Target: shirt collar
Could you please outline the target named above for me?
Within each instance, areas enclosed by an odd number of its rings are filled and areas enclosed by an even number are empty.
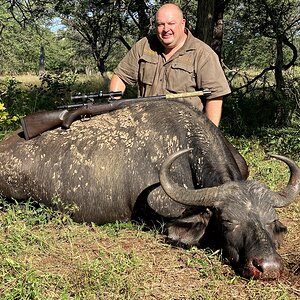
[[[183,51],[186,52],[184,51],[194,50],[196,48],[194,42],[195,37],[193,35],[190,31],[189,29],[185,28],[185,31],[187,35],[187,38],[184,44],[180,49],[179,52]]]

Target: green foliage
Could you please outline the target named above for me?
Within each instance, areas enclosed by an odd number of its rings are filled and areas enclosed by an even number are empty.
[[[230,115],[224,117],[222,122],[221,129],[229,136],[234,136],[240,139],[240,144],[239,149],[242,155],[247,154],[252,151],[255,145],[260,145],[267,153],[271,153],[285,155],[300,161],[300,120],[295,113],[295,117],[289,126],[281,127],[275,125],[275,116],[277,112],[271,104],[267,99],[253,98],[243,98],[240,100],[244,103],[231,102],[227,103],[225,110],[230,111]]]
[[[25,94],[20,87],[20,83],[14,77],[5,79],[7,80],[0,81],[0,127],[1,131],[8,131],[12,130],[16,128],[23,111],[26,109],[26,104],[27,98]]]
[[[60,31],[55,33],[49,30],[47,30],[44,36],[42,43],[45,49],[45,65],[46,71],[51,73],[66,72],[70,71],[75,72],[78,67],[78,62],[80,59],[76,55],[77,49],[76,51],[76,46],[72,41],[65,31]],[[80,45],[77,46],[80,47]]]
[[[7,77],[6,79],[0,82],[0,93],[1,101],[3,102],[9,113],[13,113],[18,114],[25,110],[26,110],[27,105],[28,97],[22,87],[22,83],[19,81],[14,77]]]
[[[270,152],[284,155],[289,156],[295,159],[300,160],[300,123],[298,119],[298,122],[289,127],[277,129],[269,128],[264,131],[264,135],[261,135],[262,142],[265,146]]]
[[[73,58],[75,55],[75,51],[74,46],[68,37],[61,32],[59,33],[55,33],[45,26],[46,20],[41,20],[32,25],[28,25],[25,27],[21,27],[14,19],[10,17],[8,13],[3,11],[4,8],[0,6],[0,20],[6,20],[6,23],[0,35],[0,75],[13,75],[25,73],[30,73],[37,74],[39,66],[40,47],[43,45],[45,49],[45,54],[46,70],[49,71],[76,70],[76,62]]]
[[[54,222],[58,225],[72,223],[69,215],[69,211],[63,213],[48,207],[33,200],[29,199],[23,202],[22,201],[18,202],[14,200],[10,200],[4,199],[0,197],[0,217],[1,223],[3,227],[11,228],[11,226],[19,220],[23,220],[26,226],[44,225],[50,222]]]
[[[279,141],[281,136],[272,137],[272,148],[265,140],[266,136],[262,135],[261,137],[254,136],[250,137],[238,137],[226,136],[229,140],[236,148],[245,159],[250,169],[250,179],[254,179],[263,182],[273,190],[277,190],[283,187],[287,183],[289,176],[289,170],[286,164],[270,157],[271,154],[280,154],[289,157],[299,163],[300,161],[300,151],[294,153],[295,149],[299,149],[299,144],[294,150],[281,152],[281,146]]]
[[[35,85],[29,84],[26,90],[21,82],[14,77],[9,77],[2,82],[2,87],[1,98],[8,111],[20,114],[26,114],[38,110],[55,108],[56,106],[69,99],[71,90],[75,83],[76,79],[76,74],[69,72],[62,72],[58,73],[46,73],[40,77],[40,85]]]
[[[289,125],[291,125],[293,117],[298,118],[300,110],[299,104],[300,96],[298,87],[297,78],[295,78],[284,92],[276,91],[276,89],[272,87],[267,87],[262,84],[261,89],[255,89],[251,90],[247,93],[245,93],[245,89],[239,90],[235,90],[232,95],[227,97],[224,103],[224,110],[222,122],[222,128],[227,132],[233,135],[245,135],[247,136],[258,133],[263,129],[267,127],[278,128]]]
[[[275,64],[278,58],[276,52],[276,42],[278,47],[280,41],[277,37],[286,35],[289,41],[297,45],[297,20],[299,13],[299,8],[298,1],[294,0],[280,1],[265,0],[237,1],[233,0],[228,2],[225,11],[224,19],[225,25],[224,43],[223,50],[225,62],[228,66],[238,68],[244,67],[249,68],[257,67],[258,68],[264,68]],[[291,60],[291,44],[285,41],[283,47],[284,54],[283,63],[285,64]]]
[[[61,1],[56,4],[54,10],[61,16],[63,24],[77,32],[82,38],[83,44],[88,45],[90,49],[90,54],[95,60],[95,64],[100,72],[103,74],[106,70],[105,63],[114,43],[112,42],[115,32],[118,32],[118,22],[120,22],[119,13],[115,4],[105,1],[77,1],[74,6],[74,1]],[[77,36],[75,36],[76,40]]]
[[[274,104],[272,96],[267,96],[263,94],[251,95],[243,95],[242,96],[242,92],[235,97],[227,97],[224,106],[222,122],[221,126],[225,131],[232,135],[243,135],[248,136],[254,133],[259,131],[262,127],[271,126],[275,125],[275,120],[277,108]]]
[[[4,26],[0,36],[0,64],[1,68],[0,70],[0,74],[4,74],[11,73],[16,74],[20,72],[36,71],[38,63],[39,51],[39,47],[36,48],[36,45],[38,45],[40,40],[39,36],[33,30],[29,28],[21,28],[14,19],[10,17],[8,10],[4,9],[6,5],[0,5],[0,20],[5,20],[5,23],[1,22]],[[36,57],[38,59],[33,59]]]
[[[7,112],[5,107],[3,103],[0,102],[0,131],[9,131],[12,126],[13,129],[15,123],[18,122],[19,118],[18,116],[13,116],[11,117],[8,112]]]
[[[37,89],[36,93],[40,94],[39,96],[38,109],[43,109],[56,108],[56,106],[63,104],[68,103],[71,96],[71,92],[74,87],[77,77],[77,75],[72,72],[62,72],[58,73],[46,73],[40,78],[41,82],[41,85],[39,89]]]

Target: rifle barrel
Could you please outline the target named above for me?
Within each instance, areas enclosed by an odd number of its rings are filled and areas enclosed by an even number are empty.
[[[151,100],[161,100],[176,99],[181,98],[194,97],[199,96],[197,97],[203,96],[207,97],[207,96],[211,95],[211,91],[207,89],[203,89],[205,90],[189,92],[177,93],[171,93],[163,95],[153,96],[144,97],[129,99],[121,99],[116,101],[122,101],[123,103],[132,102],[137,102]]]
[[[171,99],[184,98],[188,97],[203,96],[207,96],[211,95],[211,91],[207,89],[206,89],[199,91],[187,92],[172,94],[166,94],[166,99]]]

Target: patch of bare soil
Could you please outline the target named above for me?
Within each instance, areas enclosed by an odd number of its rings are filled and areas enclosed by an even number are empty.
[[[285,208],[280,218],[283,224],[288,227],[288,232],[286,236],[282,247],[279,251],[285,263],[285,271],[282,278],[283,282],[290,286],[290,289],[294,291],[300,298],[300,200],[300,196],[297,201],[293,204],[287,208]]]
[[[83,226],[60,228],[60,230],[49,235],[49,250],[37,255],[31,262],[37,270],[43,273],[57,274],[61,281],[66,281],[75,294],[82,293],[81,289],[86,289],[88,282],[99,284],[92,299],[147,299],[151,300],[192,299],[300,299],[300,201],[280,211],[280,220],[289,228],[282,247],[279,251],[285,263],[285,271],[280,279],[272,281],[246,280],[236,275],[230,266],[221,261],[219,253],[195,249],[187,250],[173,247],[165,243],[164,238],[154,233],[144,232],[137,229],[122,229],[115,235],[111,235],[100,227]],[[106,278],[107,282],[103,285],[98,282]],[[104,292],[99,294],[102,287]]]

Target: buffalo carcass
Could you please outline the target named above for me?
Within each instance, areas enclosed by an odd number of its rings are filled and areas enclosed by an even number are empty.
[[[218,129],[201,113],[179,102],[160,101],[143,103],[92,118],[87,122],[75,121],[69,130],[56,129],[45,133],[29,141],[25,141],[21,134],[15,133],[0,143],[0,192],[3,196],[18,199],[33,198],[48,205],[53,205],[53,197],[60,199],[59,209],[75,204],[77,208],[72,215],[76,221],[94,222],[100,224],[109,222],[133,220],[165,222],[166,226],[166,234],[171,241],[189,246],[200,245],[209,241],[219,241],[226,257],[240,274],[246,277],[261,278],[274,278],[279,276],[282,271],[282,260],[276,251],[286,230],[278,219],[274,207],[282,207],[292,202],[300,191],[300,170],[293,161],[283,157],[276,157],[285,162],[291,168],[291,177],[287,186],[282,192],[274,193],[258,182],[246,180],[248,169],[244,160],[222,135]],[[192,148],[190,155],[182,155],[188,148]],[[164,166],[159,176],[159,171],[164,162]]]

